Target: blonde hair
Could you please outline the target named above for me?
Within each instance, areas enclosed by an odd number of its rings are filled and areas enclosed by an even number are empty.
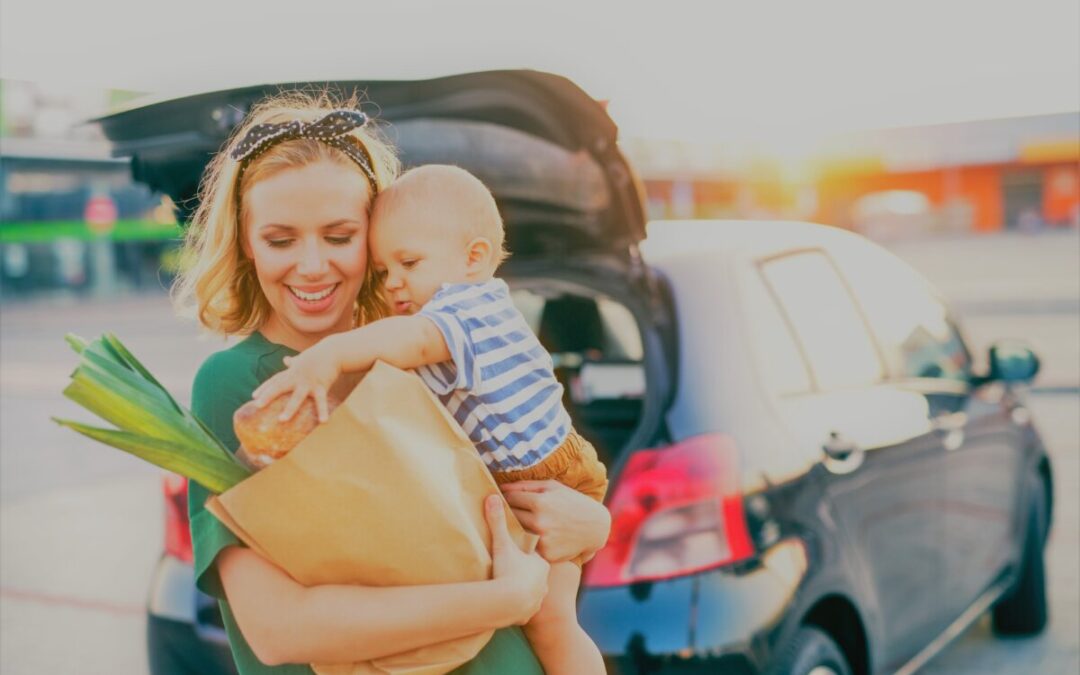
[[[493,195],[480,179],[463,168],[451,165],[429,164],[409,169],[376,198],[372,219],[377,219],[379,215],[407,204],[427,203],[431,205],[437,205],[439,214],[456,213],[458,217],[451,222],[445,222],[445,226],[455,226],[468,238],[478,236],[486,238],[491,242],[493,250],[492,268],[496,268],[504,262],[509,255],[505,247],[504,224]]]
[[[288,169],[298,168],[321,161],[330,161],[356,172],[358,180],[368,180],[359,166],[343,152],[318,140],[303,138],[281,141],[248,161],[241,172],[241,162],[230,158],[230,151],[254,125],[295,120],[311,122],[336,109],[360,107],[357,94],[347,98],[337,97],[328,91],[313,93],[294,91],[272,96],[258,103],[234,132],[226,145],[210,162],[199,186],[199,202],[181,249],[181,262],[185,263],[172,288],[174,304],[183,313],[193,312],[200,323],[211,331],[225,335],[248,334],[258,330],[271,315],[271,308],[259,285],[254,266],[243,250],[246,191],[256,183]],[[399,162],[392,148],[370,123],[349,133],[367,150],[380,192],[394,180],[399,170]],[[389,315],[389,309],[373,267],[369,264],[357,298],[354,322],[358,325]]]

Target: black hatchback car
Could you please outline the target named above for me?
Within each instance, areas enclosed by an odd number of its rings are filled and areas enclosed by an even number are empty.
[[[924,279],[883,249],[849,232],[807,223],[692,221],[651,223],[646,234],[641,188],[616,142],[616,128],[601,106],[566,79],[544,73],[504,70],[409,82],[330,82],[317,85],[367,92],[407,165],[437,162],[462,165],[486,181],[500,204],[513,256],[503,269],[519,306],[553,356],[576,426],[595,443],[611,473],[612,532],[607,546],[587,565],[579,605],[580,621],[601,648],[611,673],[912,673],[987,610],[1000,634],[1036,634],[1046,622],[1043,552],[1053,504],[1051,465],[1024,401],[1024,389],[1038,371],[1038,358],[1020,343],[998,342],[980,362],[971,356],[948,308]],[[282,86],[239,89],[167,101],[113,115],[101,121],[118,154],[131,156],[135,177],[189,210],[204,166],[253,102]],[[166,482],[168,541],[150,593],[149,646],[154,674],[227,672],[229,665],[215,605],[192,586],[182,482]]]

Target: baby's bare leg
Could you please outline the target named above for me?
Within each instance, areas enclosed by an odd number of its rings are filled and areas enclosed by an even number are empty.
[[[525,626],[524,630],[547,675],[604,675],[605,670],[599,650],[577,622],[576,613],[576,598],[581,576],[581,568],[572,562],[552,563],[549,575],[549,590],[540,610]]]

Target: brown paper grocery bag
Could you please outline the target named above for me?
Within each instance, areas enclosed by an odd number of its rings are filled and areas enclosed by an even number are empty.
[[[245,543],[305,585],[346,584],[381,586],[432,584],[485,580],[491,577],[490,537],[481,505],[485,497],[499,490],[464,431],[415,374],[378,362],[333,414],[286,456],[207,503],[207,508]],[[312,666],[321,675],[399,674],[436,675],[449,671],[474,657],[492,636],[491,631],[363,663]],[[506,505],[511,535],[525,550],[531,550],[537,539],[523,530]]]

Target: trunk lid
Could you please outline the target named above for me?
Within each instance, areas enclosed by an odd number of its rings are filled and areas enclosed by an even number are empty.
[[[561,256],[571,254],[606,254],[638,266],[637,244],[645,237],[645,217],[639,183],[616,143],[617,129],[602,105],[564,77],[535,71],[490,71],[414,81],[330,81],[252,86],[161,101],[119,112],[98,120],[118,156],[131,156],[133,178],[169,195],[186,216],[193,210],[198,184],[208,159],[219,150],[254,102],[283,89],[310,88],[365,92],[365,110],[387,125],[383,130],[399,151],[405,166],[436,162],[456,164],[477,174],[494,192],[506,221],[508,243],[517,258]]]

